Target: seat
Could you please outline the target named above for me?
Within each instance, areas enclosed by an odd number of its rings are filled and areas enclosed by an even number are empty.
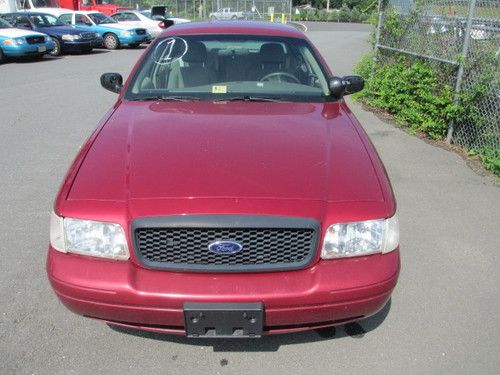
[[[168,88],[175,88],[190,87],[206,85],[216,81],[216,76],[215,72],[207,63],[207,51],[205,46],[203,43],[194,41],[189,43],[187,51],[182,58],[183,66],[179,66],[178,69],[172,69],[171,73],[172,77],[169,80]]]
[[[286,72],[286,56],[282,45],[278,43],[266,43],[261,46],[259,53],[259,63],[250,70],[248,74],[249,79],[254,81],[258,81],[268,74],[276,72]]]

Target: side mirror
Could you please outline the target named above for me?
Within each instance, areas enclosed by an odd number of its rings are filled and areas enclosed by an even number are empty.
[[[352,94],[361,91],[364,87],[364,80],[361,76],[351,75],[353,76],[336,77],[338,76],[331,77],[329,81],[329,87],[331,95],[339,100],[343,96]]]
[[[100,79],[102,87],[106,89],[115,93],[119,93],[121,90],[123,84],[123,80],[122,76],[118,73],[106,73],[102,74]]]
[[[352,76],[344,76],[343,79],[346,84],[345,91],[344,95],[349,95],[363,90],[364,86],[364,79],[360,76],[354,75],[350,75]]]

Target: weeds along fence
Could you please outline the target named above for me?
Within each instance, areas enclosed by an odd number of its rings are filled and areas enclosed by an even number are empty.
[[[282,17],[290,21],[292,12],[292,0],[117,0],[117,2],[128,7],[136,9],[149,9],[154,5],[162,5],[167,6],[169,12],[173,15],[194,20],[206,20],[217,17],[222,18],[228,16],[228,19],[233,19],[264,20],[268,21],[272,18],[276,21],[280,21]],[[226,15],[219,14],[213,15],[223,8],[229,8],[230,13]]]
[[[478,154],[492,154],[494,159],[500,157],[500,1],[494,0],[379,0],[378,25],[375,38],[375,45],[377,64],[382,64],[386,56],[403,55],[413,59],[423,59],[430,63],[442,84],[447,84],[453,87],[457,103],[466,96],[473,104],[462,119],[449,124],[446,140]]]

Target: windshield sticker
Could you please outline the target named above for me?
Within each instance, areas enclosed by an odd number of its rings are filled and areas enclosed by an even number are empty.
[[[223,94],[227,93],[227,86],[223,85],[216,85],[212,86],[212,93],[217,94]]]
[[[188,46],[186,41],[182,38],[178,37],[170,37],[158,43],[153,53],[153,58],[156,64],[165,65],[170,64],[182,58],[186,54],[188,50]]]

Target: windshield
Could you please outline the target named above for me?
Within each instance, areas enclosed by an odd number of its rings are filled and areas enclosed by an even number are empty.
[[[182,98],[182,96],[204,100],[215,100],[219,99],[244,100],[274,99],[289,101],[322,101],[331,100],[325,72],[312,51],[307,41],[295,38],[269,36],[218,35],[188,35],[164,38],[155,42],[143,60],[132,80],[125,98],[131,100],[144,100],[157,97]]]
[[[0,29],[6,28],[10,28],[13,26],[11,25],[6,21],[0,17]]]
[[[48,14],[41,14],[39,15],[34,15],[30,16],[30,20],[38,27],[42,28],[46,27],[59,26],[65,26],[64,23],[60,22],[56,17]]]
[[[118,21],[116,21],[110,17],[107,16],[101,13],[89,13],[88,15],[93,22],[98,25],[99,24],[115,23]]]

